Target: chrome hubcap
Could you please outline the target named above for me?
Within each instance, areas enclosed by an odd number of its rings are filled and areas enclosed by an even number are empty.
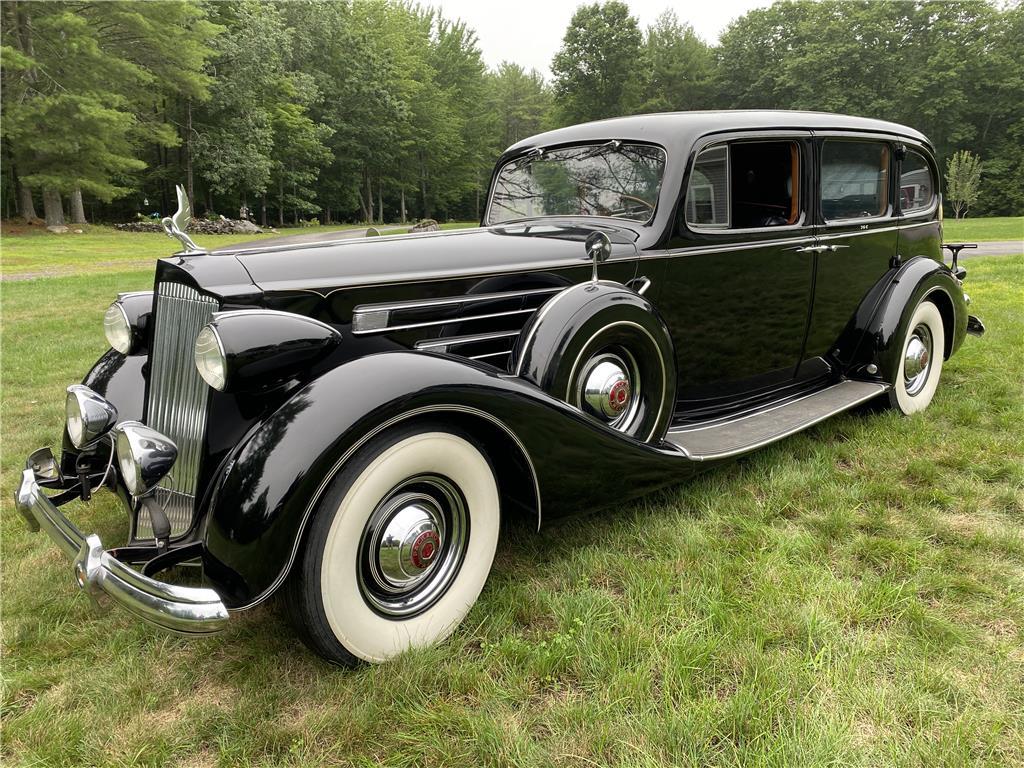
[[[913,396],[921,391],[927,381],[931,362],[932,348],[932,337],[928,327],[922,324],[917,326],[911,334],[906,346],[904,360],[904,386],[908,395]]]
[[[590,359],[583,370],[577,404],[581,409],[607,423],[616,429],[625,430],[632,424],[638,408],[639,371],[635,360],[629,352],[623,349],[603,352]]]
[[[414,616],[432,605],[448,588],[462,563],[468,538],[468,512],[464,499],[454,484],[442,477],[424,475],[407,480],[383,499],[370,516],[361,538],[357,570],[360,592],[370,607],[385,615],[401,618]]]

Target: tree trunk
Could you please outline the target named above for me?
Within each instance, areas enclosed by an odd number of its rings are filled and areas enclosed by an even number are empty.
[[[285,226],[285,178],[283,175],[278,181],[278,226]]]
[[[420,180],[422,203],[422,218],[431,218],[431,210],[428,204],[427,187],[427,174],[425,164],[421,154]]]
[[[84,208],[81,189],[77,186],[73,191],[70,199],[71,213],[71,221],[75,224],[87,224]]]
[[[63,226],[65,222],[60,193],[54,189],[50,188],[43,191],[44,214],[46,226]]]
[[[385,222],[384,216],[383,201],[382,193],[383,195],[383,186],[382,179],[378,178],[378,214],[380,222],[383,225]]]
[[[192,101],[190,97],[186,102],[186,127],[185,154],[186,176],[186,190],[190,208],[195,216],[196,209],[194,203],[193,177],[192,156]]]
[[[267,215],[267,196],[265,192],[261,195],[261,226],[264,228],[268,226]]]
[[[32,190],[18,180],[17,183],[18,188],[19,212],[25,222],[31,224],[37,222],[39,218],[35,210]]]
[[[324,222],[325,225],[331,225],[331,210],[330,206],[325,207]]]
[[[400,220],[402,224],[407,223],[407,219],[405,197],[405,190],[403,185],[400,191]]]

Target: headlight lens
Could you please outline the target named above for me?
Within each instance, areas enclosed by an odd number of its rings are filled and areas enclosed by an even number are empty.
[[[115,350],[126,355],[132,351],[133,341],[133,332],[126,313],[120,302],[116,301],[108,309],[104,316],[104,332],[110,346]]]
[[[84,385],[73,385],[68,387],[65,407],[66,417],[66,425],[69,437],[76,448],[84,448],[93,443],[109,431],[117,421],[117,410],[113,405]]]
[[[201,376],[211,387],[222,391],[226,385],[227,373],[226,359],[220,339],[215,329],[208,324],[201,330],[196,339],[194,351],[195,364]]]

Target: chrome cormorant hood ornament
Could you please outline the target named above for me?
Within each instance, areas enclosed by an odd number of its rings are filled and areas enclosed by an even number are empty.
[[[203,249],[198,248],[185,231],[191,219],[191,211],[188,197],[183,187],[179,183],[176,187],[178,203],[178,209],[172,217],[166,217],[161,220],[164,229],[168,236],[179,240],[187,253],[206,253]]]

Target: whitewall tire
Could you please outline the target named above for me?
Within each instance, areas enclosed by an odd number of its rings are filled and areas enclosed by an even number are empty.
[[[357,661],[382,662],[408,649],[432,645],[446,638],[459,624],[476,601],[488,577],[496,549],[500,520],[500,498],[495,474],[487,458],[470,435],[441,424],[422,424],[404,426],[373,439],[346,464],[318,505],[302,555],[290,580],[289,612],[308,645],[331,661],[347,664]]]
[[[942,371],[945,347],[944,328],[942,317],[936,305],[929,301],[922,301],[915,310],[908,325],[902,344],[897,373],[889,398],[890,406],[908,415],[924,410],[930,403],[938,386]]]

